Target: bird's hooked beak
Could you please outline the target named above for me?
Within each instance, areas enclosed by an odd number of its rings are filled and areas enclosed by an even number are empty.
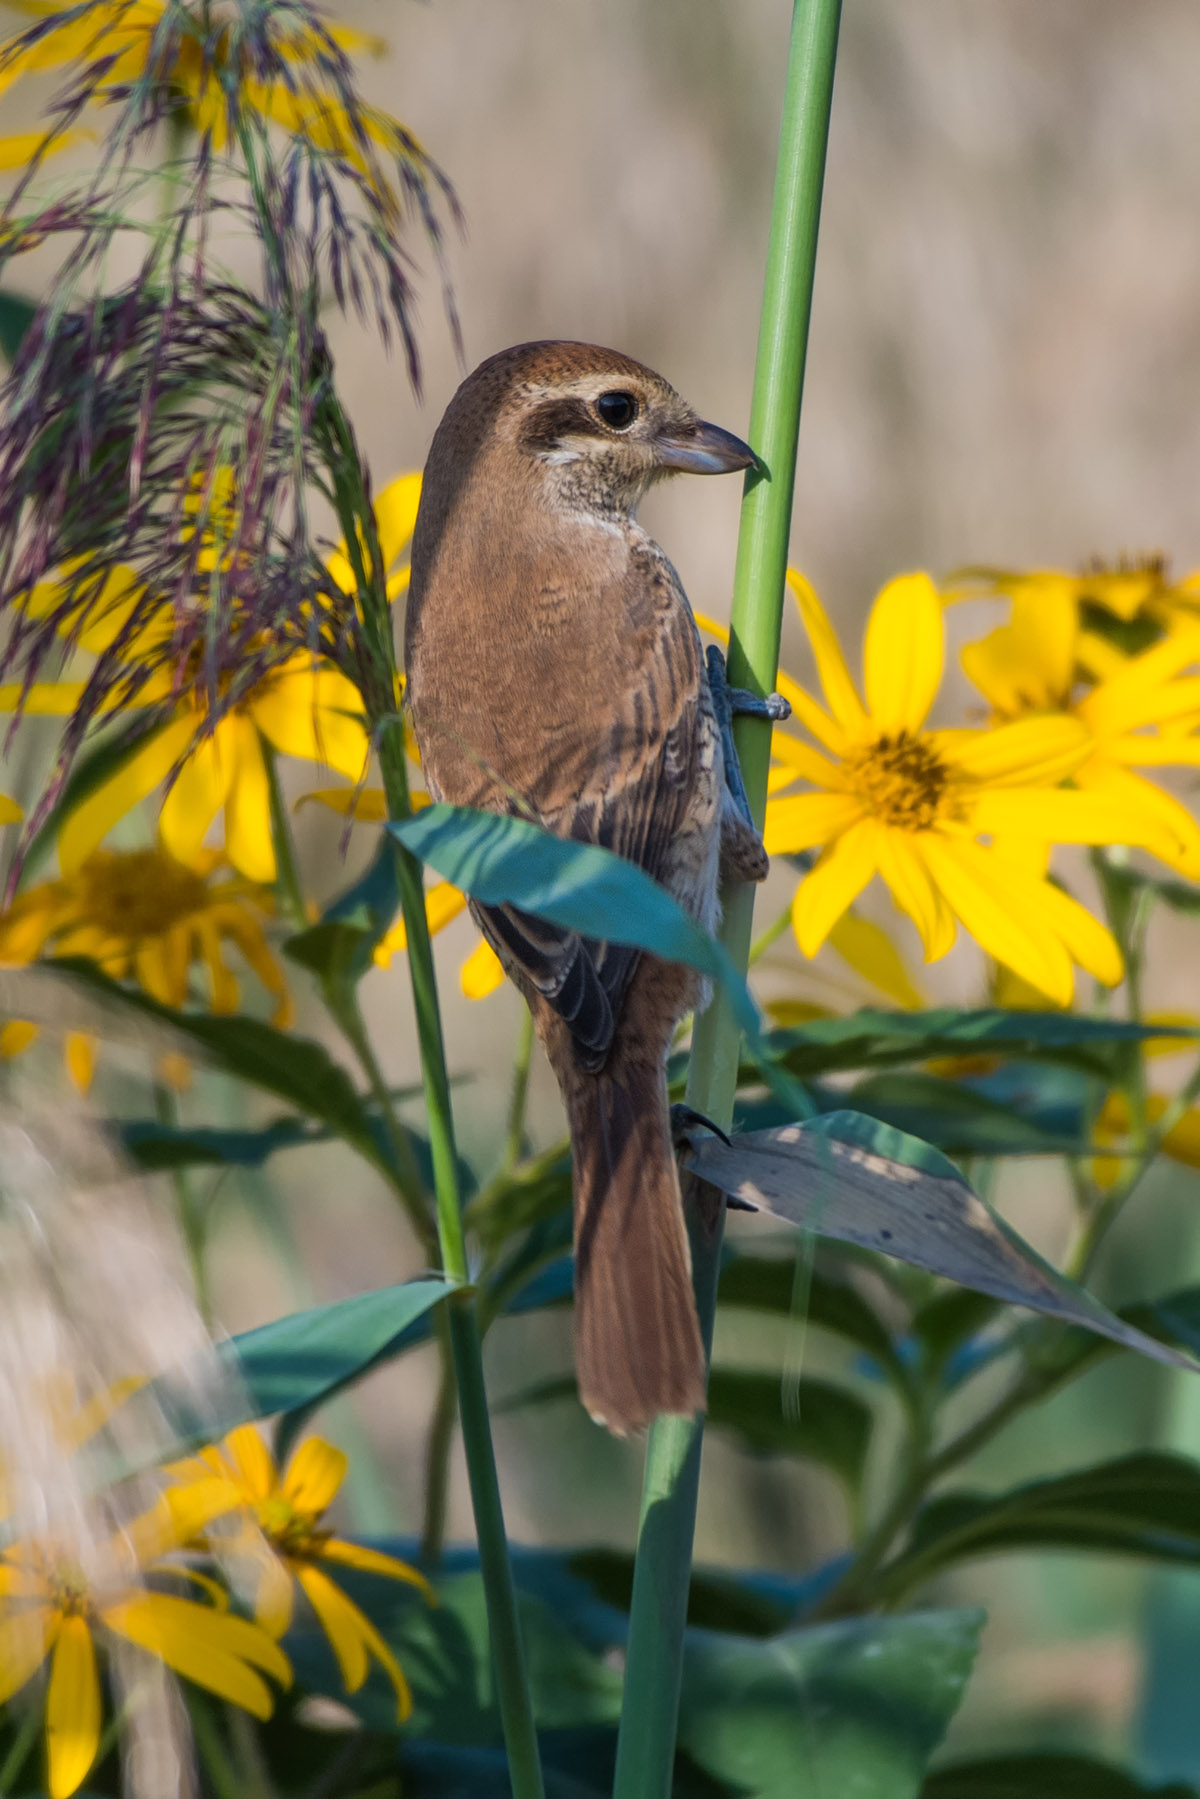
[[[751,467],[761,468],[756,455],[747,444],[732,433],[712,423],[697,421],[694,425],[674,435],[659,438],[657,445],[657,459],[660,467],[668,470],[704,474],[721,474]]]

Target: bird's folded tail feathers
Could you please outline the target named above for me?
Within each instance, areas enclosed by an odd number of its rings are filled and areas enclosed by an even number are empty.
[[[577,1074],[568,1096],[574,1163],[575,1245],[575,1348],[580,1399],[592,1417],[619,1436],[642,1429],[659,1413],[694,1414],[705,1404],[705,1362],[692,1287],[690,1255],[670,1130],[667,1097],[661,1068],[623,1059],[618,1053],[602,1075]]]

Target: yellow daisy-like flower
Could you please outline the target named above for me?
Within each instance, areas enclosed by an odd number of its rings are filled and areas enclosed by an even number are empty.
[[[249,1528],[242,1540],[256,1586],[254,1609],[256,1621],[276,1639],[290,1628],[297,1583],[307,1597],[333,1649],[348,1693],[355,1693],[364,1685],[372,1656],[381,1665],[395,1689],[399,1721],[403,1722],[413,1709],[410,1687],[394,1654],[374,1624],[326,1573],[327,1566],[356,1569],[411,1584],[435,1604],[433,1589],[418,1571],[397,1558],[335,1536],[323,1519],[346,1477],[346,1455],[321,1438],[309,1438],[296,1449],[282,1475],[257,1429],[247,1424],[231,1432],[220,1446],[213,1446],[168,1470],[177,1484],[167,1495],[180,1538],[203,1544],[210,1527],[219,1520],[240,1517]],[[237,1553],[238,1545],[222,1538],[223,1551]]]
[[[1034,589],[1014,597],[1010,622],[962,650],[962,667],[989,703],[995,720],[1005,723],[1032,715],[1066,714],[1078,720],[1089,733],[1089,754],[1071,774],[1075,786],[1144,812],[1142,844],[1189,879],[1200,879],[1200,828],[1190,812],[1175,798],[1134,770],[1140,767],[1200,765],[1200,738],[1188,734],[1200,714],[1200,677],[1184,671],[1200,668],[1200,621],[1180,627],[1154,646],[1133,657],[1104,657],[1107,647],[1082,629],[1078,609],[1069,598],[1053,598]],[[1099,677],[1092,686],[1080,685],[1079,670],[1090,667]]]
[[[44,0],[8,0],[16,9],[38,20],[58,20],[49,31],[13,49],[0,63],[0,94],[23,75],[85,65],[98,77],[90,104],[110,105],[129,85],[153,76],[185,101],[192,126],[210,136],[217,151],[226,148],[231,136],[232,89],[240,104],[287,131],[363,167],[352,121],[321,64],[326,52],[319,34],[297,18],[275,27],[273,42],[280,58],[296,71],[291,82],[264,83],[237,55],[235,36],[218,15],[210,24],[197,7],[194,31],[182,31],[169,39],[174,59],[162,66],[163,26],[171,10],[167,0],[98,0],[84,8],[46,4]],[[344,51],[379,53],[386,47],[380,39],[337,23],[326,23],[329,38]],[[386,115],[364,106],[360,111],[365,129],[380,144],[391,149],[399,141],[401,128]]]
[[[126,852],[96,851],[74,874],[39,884],[20,894],[0,921],[0,965],[23,966],[43,957],[85,957],[117,980],[135,980],[150,996],[176,1009],[187,1004],[193,968],[200,967],[207,978],[210,1005],[216,1013],[233,1013],[239,1002],[238,979],[225,961],[225,945],[233,944],[276,1002],[272,1021],[282,1027],[291,1019],[291,1002],[283,972],[268,944],[261,921],[272,912],[273,895],[232,874],[220,852],[202,851],[193,867],[180,863],[163,848]],[[95,1060],[91,1039],[74,1034],[67,1042],[68,1069],[83,1091],[90,1084]],[[0,1055],[18,1055],[35,1039],[36,1028],[14,1019],[0,1030]]]
[[[265,1720],[272,1713],[273,1697],[264,1674],[286,1687],[291,1684],[291,1666],[275,1640],[260,1626],[212,1605],[146,1588],[143,1575],[170,1574],[159,1558],[176,1545],[168,1532],[169,1516],[161,1506],[115,1538],[99,1559],[105,1577],[89,1576],[68,1549],[50,1541],[19,1541],[0,1554],[0,1704],[5,1704],[50,1660],[45,1714],[49,1799],[69,1799],[87,1777],[99,1748],[104,1710],[96,1646],[116,1637],[155,1657],[184,1678]]]
[[[1085,727],[1072,717],[1031,718],[987,731],[930,731],[925,725],[944,671],[944,629],[941,603],[928,575],[908,575],[891,582],[876,599],[866,632],[863,698],[849,674],[838,640],[812,588],[793,570],[788,576],[810,638],[828,710],[792,681],[779,681],[798,720],[821,745],[820,751],[780,730],[773,734],[773,753],[780,769],[766,817],[765,844],[774,855],[822,847],[819,863],[798,886],[792,914],[801,951],[814,956],[837,921],[877,873],[921,934],[927,961],[944,955],[955,940],[957,919],[987,952],[1063,1005],[1071,1000],[1075,962],[1109,985],[1122,977],[1121,955],[1110,933],[1068,894],[996,847],[995,838],[1028,837],[1055,843],[1141,843],[1145,826],[1141,814],[1107,795],[1065,791],[1058,785],[1086,760],[1091,745]],[[815,790],[796,796],[780,790],[801,778]]]

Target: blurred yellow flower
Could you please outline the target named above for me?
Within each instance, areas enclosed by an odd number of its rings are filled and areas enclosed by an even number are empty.
[[[162,848],[126,852],[96,851],[71,875],[39,884],[20,894],[0,920],[0,965],[24,966],[41,957],[85,957],[115,979],[136,981],[150,996],[178,1010],[189,1001],[192,969],[199,966],[207,976],[209,1004],[218,1014],[236,1011],[239,1000],[238,980],[223,958],[227,943],[236,948],[276,1002],[272,1021],[281,1027],[291,1019],[291,1003],[283,973],[268,944],[261,921],[272,912],[273,895],[230,873],[220,852],[201,851],[194,866],[183,865]],[[90,1084],[95,1056],[91,1039],[74,1033],[67,1043],[68,1068],[81,1090]],[[0,1055],[17,1055],[34,1040],[35,1026],[13,1019],[0,1032]]]
[[[1077,574],[1055,569],[1017,570],[993,566],[966,567],[953,572],[942,586],[942,598],[948,603],[973,598],[1001,596],[1057,614],[1067,610],[1081,617],[1085,627],[1090,617],[1107,615],[1127,623],[1142,616],[1165,630],[1200,621],[1200,570],[1193,571],[1173,582],[1170,578],[1166,559],[1158,554],[1110,563],[1097,559]],[[1085,649],[1096,640],[1085,639]]]
[[[1159,1146],[1161,1153],[1185,1166],[1200,1170],[1200,1108],[1188,1107],[1168,1131]],[[1132,1121],[1128,1098],[1116,1090],[1108,1094],[1094,1125],[1094,1141],[1099,1146],[1119,1146],[1129,1135]],[[1093,1163],[1095,1177],[1099,1186],[1108,1187],[1114,1183],[1120,1172],[1120,1148],[1110,1156],[1097,1155]],[[1156,1125],[1173,1102],[1168,1096],[1154,1094],[1147,1096],[1146,1117],[1149,1126]]]
[[[400,1722],[412,1712],[409,1685],[393,1653],[374,1624],[342,1591],[319,1564],[355,1569],[411,1584],[435,1604],[433,1589],[416,1569],[388,1554],[340,1539],[323,1521],[346,1475],[346,1455],[321,1438],[309,1438],[296,1449],[282,1475],[258,1431],[248,1424],[231,1432],[220,1446],[211,1447],[168,1470],[176,1484],[167,1494],[179,1539],[203,1544],[211,1526],[221,1520],[240,1519],[247,1527],[238,1540],[221,1539],[223,1553],[245,1554],[255,1586],[255,1620],[275,1638],[291,1627],[296,1583],[307,1597],[335,1653],[348,1694],[357,1692],[364,1684],[373,1655],[395,1688]]]
[[[364,166],[353,123],[331,76],[325,43],[310,23],[291,14],[274,23],[271,41],[278,60],[295,71],[290,81],[260,79],[229,18],[210,18],[200,5],[188,10],[164,0],[95,0],[87,6],[56,6],[44,0],[8,0],[9,6],[50,27],[40,35],[0,47],[0,94],[23,75],[84,65],[93,77],[92,106],[111,104],[131,84],[153,78],[184,101],[193,128],[210,136],[217,151],[228,147],[237,105],[320,148],[337,152],[358,167]],[[323,28],[342,51],[380,53],[387,47],[380,39],[329,20]],[[387,115],[359,104],[362,127],[386,149],[399,145],[402,129]]]
[[[114,1538],[96,1558],[100,1573],[88,1572],[68,1546],[47,1540],[19,1540],[0,1554],[0,1704],[5,1704],[50,1660],[45,1706],[49,1799],[70,1799],[86,1778],[99,1751],[103,1706],[96,1644],[116,1637],[154,1656],[183,1677],[264,1720],[271,1714],[274,1699],[263,1674],[289,1687],[291,1667],[275,1641],[262,1627],[208,1604],[146,1588],[143,1577],[170,1574],[160,1558],[177,1545],[169,1534],[169,1514],[160,1506]]]
[[[766,816],[765,841],[773,855],[823,848],[817,866],[800,881],[793,907],[793,925],[803,953],[814,956],[834,925],[877,873],[920,932],[928,961],[946,954],[956,936],[956,918],[990,955],[1063,1004],[1070,1003],[1074,961],[1109,985],[1122,976],[1121,954],[1110,933],[1068,894],[996,847],[995,838],[1031,836],[1055,843],[1141,843],[1145,826],[1139,811],[1105,795],[1062,790],[1059,784],[1087,759],[1090,737],[1081,723],[1070,717],[1031,718],[985,731],[925,729],[945,666],[942,606],[928,575],[906,575],[888,584],[876,599],[868,624],[864,651],[865,701],[860,698],[832,628],[809,583],[789,570],[825,694],[827,711],[793,681],[779,680],[798,720],[821,744],[821,751],[777,729],[771,749],[779,766]],[[802,778],[815,791],[795,796],[781,790]]]

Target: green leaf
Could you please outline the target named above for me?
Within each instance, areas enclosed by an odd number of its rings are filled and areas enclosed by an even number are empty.
[[[1078,1134],[1068,1135],[1032,1114],[1003,1103],[966,1084],[923,1072],[878,1073],[842,1092],[836,1103],[844,1107],[848,1098],[854,1109],[933,1143],[950,1156],[1086,1155],[1092,1145]]]
[[[308,1409],[323,1402],[382,1363],[401,1353],[417,1335],[428,1311],[456,1289],[441,1275],[421,1278],[288,1315],[223,1343],[219,1352],[239,1378],[243,1395],[242,1420]]]
[[[709,1375],[707,1415],[708,1428],[725,1430],[751,1453],[792,1455],[821,1463],[837,1475],[852,1493],[858,1492],[863,1477],[873,1422],[871,1411],[858,1397],[828,1382],[812,1378],[800,1379],[793,1395],[786,1395],[778,1374],[714,1366]]]
[[[790,1319],[796,1311],[796,1300],[803,1302],[797,1318],[807,1326],[816,1326],[849,1341],[879,1364],[901,1387],[907,1385],[907,1376],[888,1331],[854,1286],[817,1269],[803,1275],[798,1293],[796,1258],[772,1257],[732,1254],[722,1268],[718,1290],[718,1303],[723,1307],[773,1313]]]
[[[42,965],[47,973],[74,986],[110,1010],[131,1012],[169,1029],[191,1053],[199,1053],[208,1063],[295,1106],[298,1110],[320,1121],[378,1164],[380,1152],[371,1119],[349,1076],[319,1043],[242,1015],[221,1017],[207,1012],[177,1010],[164,1006],[135,987],[113,980],[90,961],[62,958]]]
[[[678,1740],[699,1765],[749,1799],[795,1799],[799,1791],[843,1799],[917,1799],[924,1771],[964,1693],[984,1616],[979,1611],[939,1611],[894,1618],[855,1619],[787,1633],[764,1641],[709,1633],[690,1633],[686,1648]]]
[[[985,1760],[963,1762],[944,1767],[929,1775],[921,1791],[921,1799],[1152,1799],[1197,1799],[1195,1788],[1181,1784],[1147,1785],[1130,1773],[1088,1757],[1035,1751],[1007,1756],[990,1756]]]
[[[805,1378],[798,1381],[793,1408],[785,1401],[782,1381],[778,1373],[716,1367],[709,1370],[707,1428],[728,1432],[750,1453],[791,1455],[821,1463],[837,1475],[855,1493],[862,1481],[873,1421],[869,1408],[858,1397],[826,1381]],[[578,1397],[574,1374],[542,1380],[494,1406],[495,1413],[514,1412]]]
[[[918,1516],[908,1548],[879,1575],[880,1588],[891,1599],[951,1564],[965,1558],[1019,1549],[1068,1549],[1136,1555],[1150,1560],[1200,1566],[1200,1464],[1169,1454],[1135,1454],[1071,1474],[1028,1483],[999,1495],[965,1492],[944,1494],[928,1503]]]
[[[1105,1077],[1111,1073],[1113,1050],[1121,1045],[1167,1035],[1178,1035],[1183,1046],[1197,1035],[1196,1031],[1135,1024],[1125,1020],[1092,1018],[1065,1012],[1038,1012],[992,1008],[970,1011],[941,1008],[918,1012],[892,1012],[867,1008],[843,1017],[811,1020],[800,1028],[770,1033],[769,1048],[801,1080],[852,1069],[883,1068],[941,1057],[1013,1058],[1071,1066]],[[752,1063],[743,1070],[745,1078],[753,1078]]]
[[[332,903],[317,924],[288,938],[281,947],[291,960],[309,969],[332,992],[357,983],[373,966],[373,951],[391,926],[399,907],[395,851],[386,836],[366,872]]]
[[[159,1172],[200,1166],[217,1167],[245,1166],[258,1167],[279,1150],[322,1141],[328,1136],[299,1117],[281,1117],[263,1128],[240,1130],[166,1125],[152,1119],[113,1121],[123,1146],[132,1161],[146,1171]]]
[[[951,1162],[930,1146],[858,1113],[829,1113],[805,1124],[737,1135],[729,1145],[710,1135],[698,1135],[682,1158],[697,1175],[744,1203],[821,1236],[877,1250],[1000,1299],[1079,1326],[1165,1364],[1196,1370],[1196,1362],[1114,1315],[1083,1288],[1061,1275],[970,1189]]]
[[[671,895],[636,864],[593,845],[558,838],[522,819],[436,804],[405,820],[389,824],[388,829],[404,847],[462,890],[486,905],[511,905],[585,937],[629,945],[695,968],[721,983],[748,1042],[755,1046],[761,1077],[798,1116],[812,1110],[806,1098],[777,1065],[761,1032],[756,1005],[723,946],[686,916]]]
[[[0,290],[0,351],[9,362],[13,361],[21,343],[37,312],[36,304],[12,292]]]

